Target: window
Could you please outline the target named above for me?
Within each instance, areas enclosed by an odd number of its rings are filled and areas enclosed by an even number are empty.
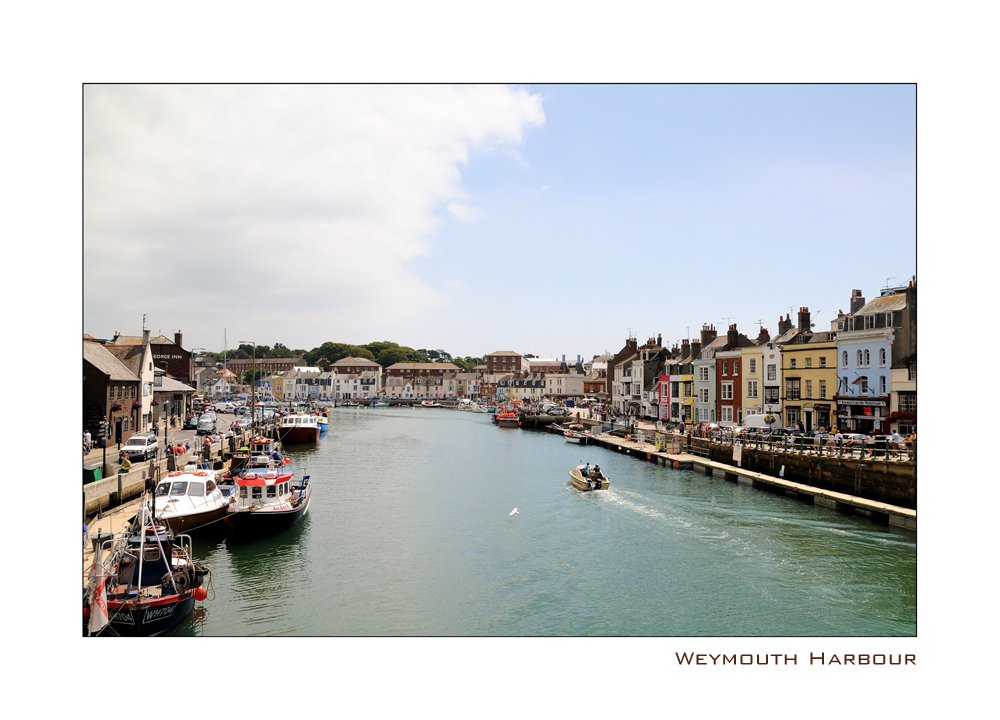
[[[723,421],[732,422],[733,412],[732,406],[723,406],[721,409],[721,420]]]
[[[739,375],[739,361],[734,360],[733,363],[733,375]]]
[[[259,486],[254,486],[252,489],[252,498],[256,499],[260,499],[262,496],[262,488]]]
[[[689,381],[685,381],[683,386],[684,392],[684,397],[692,397],[692,387],[693,383]]]
[[[870,365],[870,354],[869,350],[866,349],[864,352],[864,364],[866,368]]]
[[[805,367],[807,368],[811,368],[812,366],[812,358],[808,356],[805,360]]]
[[[827,357],[823,356],[819,358],[819,367],[822,368],[826,368],[827,366]]]
[[[879,358],[880,366],[885,366],[886,362],[886,351],[884,347],[879,350]]]
[[[276,497],[277,489],[275,485],[267,486],[267,497],[271,498]]]
[[[702,403],[709,403],[709,388],[701,388],[699,392],[699,401]]]
[[[699,379],[703,381],[707,381],[710,379],[709,366],[703,366],[699,368]]]
[[[916,381],[916,365],[914,364],[909,366],[908,371],[908,379],[912,381]]]
[[[756,374],[756,359],[752,357],[749,361],[749,366],[748,370],[750,374]]]
[[[758,384],[757,380],[747,380],[747,398],[758,398]]]
[[[723,360],[722,365],[722,375],[727,377],[728,373],[728,362]]]
[[[790,368],[795,370],[797,366],[797,362],[795,358],[791,358],[790,361]]]
[[[863,357],[863,351],[859,349],[857,352],[857,366],[861,368],[864,364]]]
[[[843,351],[842,364],[844,368],[848,367],[848,355],[847,350]]]
[[[875,329],[875,315],[870,315],[868,316],[864,316],[864,329]]]
[[[733,400],[733,382],[725,382],[721,384],[721,400]]]
[[[769,364],[767,370],[767,380],[772,381],[776,380],[776,364]]]
[[[808,399],[812,399],[812,380],[806,380],[805,383],[806,389],[806,393],[805,397]]]
[[[860,386],[860,394],[867,395],[868,389],[867,376],[861,376],[860,381],[861,379]]]
[[[826,390],[826,380],[819,380],[819,397],[824,399],[827,397]]]
[[[800,400],[800,379],[788,379],[786,382],[786,398],[790,400]]]
[[[886,394],[886,380],[885,376],[880,376],[880,390],[879,394],[883,396]]]
[[[765,387],[764,391],[765,393],[764,402],[768,404],[777,404],[779,401],[779,388],[775,387]]]

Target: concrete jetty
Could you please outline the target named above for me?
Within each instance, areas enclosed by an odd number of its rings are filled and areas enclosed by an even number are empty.
[[[782,492],[788,496],[838,510],[851,511],[894,526],[916,531],[916,510],[792,481],[708,459],[699,455],[682,452],[679,440],[672,440],[674,452],[657,452],[655,445],[626,439],[607,433],[591,437],[592,444],[676,469],[691,469],[722,479],[773,491]]]

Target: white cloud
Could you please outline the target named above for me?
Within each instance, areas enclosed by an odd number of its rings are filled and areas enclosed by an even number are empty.
[[[275,325],[273,340],[299,345],[344,336],[364,341],[381,323],[416,317],[448,300],[412,272],[407,263],[429,254],[436,209],[444,204],[457,219],[472,222],[484,211],[461,204],[459,164],[467,162],[470,151],[517,144],[526,125],[544,123],[540,97],[502,86],[86,86],[84,100],[84,189],[85,331],[101,336],[115,330],[137,334],[142,312],[150,313],[153,327],[183,328],[187,344],[212,346],[230,316],[253,314],[246,332]]]
[[[453,202],[448,204],[447,208],[450,213],[463,222],[474,222],[485,216],[485,212],[482,208],[472,207],[459,203]]]
[[[458,279],[453,279],[445,281],[445,285],[448,289],[453,290],[457,290],[464,289],[466,286],[462,280]]]

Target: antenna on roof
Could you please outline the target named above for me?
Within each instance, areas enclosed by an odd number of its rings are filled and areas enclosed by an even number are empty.
[[[142,329],[144,333],[146,329],[146,315],[144,312],[142,322]]]
[[[883,290],[888,291],[890,287],[889,280],[894,279],[898,279],[895,276],[893,277],[886,278],[886,286]]]

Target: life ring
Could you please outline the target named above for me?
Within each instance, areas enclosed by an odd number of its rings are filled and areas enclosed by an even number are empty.
[[[204,471],[197,471],[193,474],[200,477],[204,477],[208,475],[208,472]]]
[[[179,476],[183,474],[181,471],[172,471],[174,472],[170,472],[168,476],[170,477],[174,477]]]

